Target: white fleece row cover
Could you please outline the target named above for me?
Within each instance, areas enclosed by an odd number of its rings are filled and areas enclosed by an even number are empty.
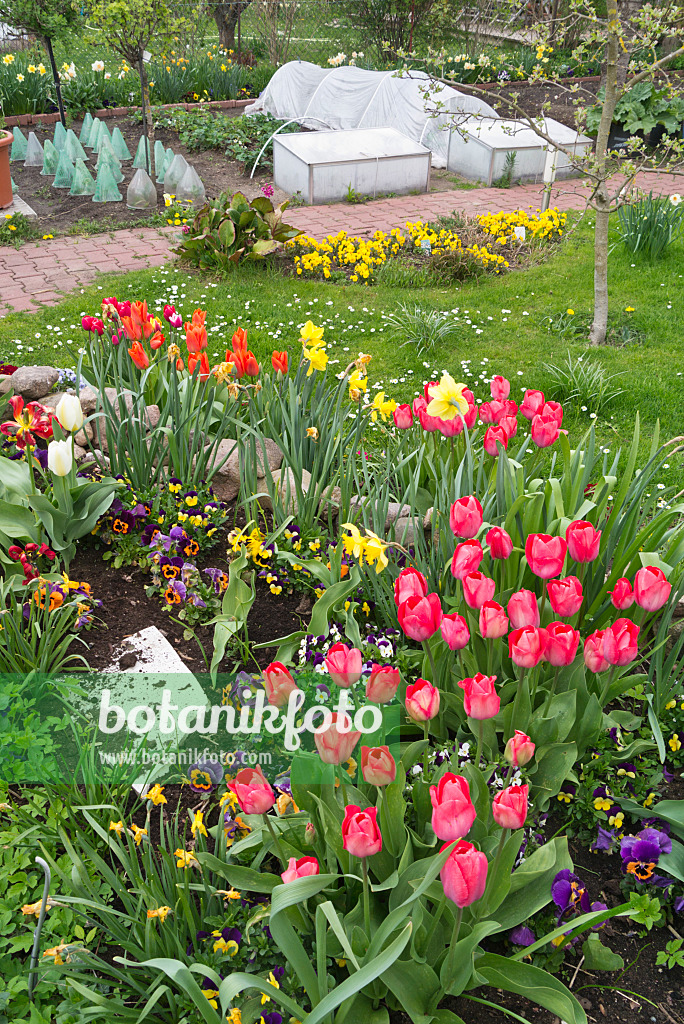
[[[244,110],[246,114],[266,112],[281,120],[295,120],[304,127],[319,129],[326,127],[335,130],[382,127],[392,127],[431,150],[433,167],[445,167],[449,142],[449,127],[454,123],[453,114],[498,116],[493,108],[480,99],[463,94],[450,87],[442,86],[425,95],[430,78],[423,72],[412,71],[408,74],[369,71],[353,66],[328,69],[307,62],[293,61],[280,67],[258,99]],[[429,111],[434,110],[438,102],[444,105],[444,112],[431,116]]]

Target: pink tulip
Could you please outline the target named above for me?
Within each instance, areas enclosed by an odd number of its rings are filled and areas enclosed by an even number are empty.
[[[288,883],[304,877],[317,876],[320,872],[320,867],[316,858],[311,856],[304,856],[298,859],[292,858],[289,859],[287,869],[281,873],[281,877],[284,883]]]
[[[514,663],[520,667],[529,668],[536,666],[543,659],[546,642],[546,634],[545,630],[532,626],[525,626],[515,630],[509,634],[509,654]]]
[[[515,730],[514,736],[509,739],[505,747],[504,758],[511,764],[516,767],[523,766],[531,760],[534,754],[535,746],[534,742],[526,734],[519,730]]]
[[[320,757],[323,763],[339,765],[349,760],[361,734],[359,731],[353,731],[351,718],[345,712],[340,716],[336,711],[329,716],[324,724],[318,727],[314,732],[314,741]]]
[[[438,429],[442,436],[447,437],[454,437],[459,435],[463,432],[464,426],[464,421],[461,415],[458,415],[451,420],[444,420],[440,418]]]
[[[476,817],[476,811],[471,799],[467,779],[450,772],[442,776],[436,785],[430,786],[430,796],[433,808],[432,819],[432,828],[438,838],[449,841],[460,839],[468,833]]]
[[[413,400],[413,412],[418,418],[422,428],[427,432],[433,432],[438,430],[441,422],[439,417],[428,416],[426,410],[429,402],[422,396]]]
[[[490,391],[493,398],[499,401],[504,401],[509,397],[511,386],[509,380],[500,375],[495,375],[490,383]]]
[[[569,666],[574,661],[580,641],[580,633],[569,625],[562,622],[552,622],[546,628],[546,646],[544,654],[545,659],[554,667]]]
[[[264,814],[276,803],[275,793],[265,777],[260,766],[255,767],[245,768],[239,771],[233,780],[227,782],[227,787],[236,795],[242,810],[245,814]]]
[[[545,417],[553,417],[559,429],[562,425],[563,419],[563,410],[561,405],[554,401],[547,401],[541,411],[541,415]]]
[[[525,392],[520,409],[521,414],[529,421],[533,420],[536,415],[538,415],[544,406],[545,400],[543,392],[529,389]]]
[[[509,441],[516,436],[518,429],[518,421],[516,416],[505,415],[499,420],[499,425],[505,432]]]
[[[463,579],[465,575],[478,569],[484,556],[482,546],[478,540],[474,539],[470,539],[462,542],[457,545],[452,559],[451,568],[452,575],[457,579]]]
[[[621,577],[616,582],[613,590],[610,594],[612,603],[617,610],[626,610],[634,604],[635,596],[630,581],[625,577]]]
[[[505,414],[506,408],[503,402],[494,400],[490,402],[484,402],[480,405],[479,412],[480,421],[484,424],[498,424],[500,420]]]
[[[545,448],[551,445],[558,439],[560,431],[554,416],[540,413],[532,418],[531,429],[531,436],[534,443],[540,448]]]
[[[376,806],[362,811],[357,805],[347,805],[345,809],[345,815],[342,825],[343,846],[345,850],[355,857],[364,858],[375,855],[382,850],[382,837],[376,821],[378,810]]]
[[[401,570],[394,584],[394,596],[397,607],[410,597],[415,596],[423,597],[427,594],[428,590],[427,580],[423,574],[413,567],[409,567]]]
[[[609,668],[609,664],[603,656],[603,641],[606,630],[597,630],[585,639],[583,654],[584,660],[587,668],[594,673],[600,673],[605,671]]]
[[[657,611],[665,605],[669,599],[672,588],[661,569],[653,566],[647,566],[638,570],[635,576],[634,585],[634,595],[637,605],[649,612]]]
[[[494,559],[508,559],[513,549],[513,543],[511,538],[504,528],[494,527],[487,532],[485,540],[489,547],[490,557]]]
[[[508,436],[505,430],[501,426],[493,425],[486,430],[483,441],[483,447],[485,452],[492,457],[497,457],[499,454],[499,445],[502,445],[504,449],[507,449],[508,443]]]
[[[540,614],[536,596],[533,591],[523,589],[512,594],[507,606],[507,610],[511,627],[518,629],[524,626],[540,626]]]
[[[392,700],[396,694],[400,681],[400,673],[398,669],[390,666],[381,665],[373,663],[371,673],[366,683],[366,699],[373,703],[384,704]]]
[[[464,690],[464,709],[468,717],[478,721],[491,719],[497,715],[500,708],[500,698],[495,689],[496,676],[486,676],[478,672],[474,677],[470,677],[459,681],[457,685]]]
[[[527,817],[528,807],[528,799],[529,785],[512,785],[501,791],[494,797],[492,805],[492,812],[494,820],[500,827],[507,829],[519,829],[523,827]]]
[[[463,418],[465,425],[470,431],[478,420],[478,409],[472,398],[469,401],[468,413],[463,414]],[[466,397],[467,392],[464,390],[464,397]]]
[[[598,557],[601,537],[601,531],[597,531],[591,523],[586,521],[574,521],[567,526],[566,537],[569,556],[575,561],[584,564],[593,561]]]
[[[298,689],[296,682],[286,667],[281,662],[273,662],[264,670],[263,677],[264,686],[269,704],[280,707],[287,704],[291,693]]]
[[[440,629],[442,637],[452,651],[459,650],[465,648],[470,638],[470,633],[466,620],[461,615],[454,613],[443,616]]]
[[[440,876],[445,894],[459,908],[468,906],[482,897],[486,887],[488,864],[487,857],[483,852],[477,851],[473,844],[461,840],[454,848],[440,872]],[[446,843],[441,849],[442,851],[450,844]]]
[[[398,429],[409,429],[413,424],[413,414],[410,405],[406,404],[402,404],[397,406],[393,413],[393,417],[395,425]]]
[[[486,639],[495,639],[504,636],[508,631],[509,625],[509,621],[502,606],[496,602],[492,601],[487,601],[480,607],[479,618],[479,630],[482,637]]]
[[[471,608],[479,610],[486,601],[491,601],[495,592],[496,586],[495,581],[478,571],[466,574],[463,578],[462,582],[464,598],[467,605]]]
[[[543,579],[549,579],[559,575],[562,571],[567,547],[565,539],[544,534],[530,534],[527,538],[525,546],[525,555],[531,570],[535,575]]]
[[[421,642],[434,634],[440,626],[442,618],[442,610],[439,596],[435,593],[431,593],[423,597],[413,596],[404,601],[398,608],[398,617],[400,626],[406,635],[412,639]]]
[[[612,666],[623,666],[634,661],[638,653],[638,638],[640,627],[627,618],[621,618],[604,630],[603,643],[603,657]]]
[[[353,685],[361,676],[363,668],[363,659],[362,652],[358,649],[348,647],[345,643],[338,642],[329,649],[326,655],[325,664],[332,681],[342,688],[347,688]]]
[[[510,399],[506,399],[504,402],[504,418],[516,418],[519,411],[519,407],[516,402]],[[501,425],[502,420],[498,421]]]
[[[396,763],[387,746],[373,747],[361,746],[361,765],[362,775],[365,782],[379,787],[383,787],[395,781],[396,775]]]
[[[583,591],[581,583],[577,577],[569,576],[558,580],[548,580],[547,585],[547,590],[551,606],[555,614],[568,617],[575,615],[579,610],[583,601]]]
[[[419,678],[415,683],[406,687],[406,710],[410,718],[416,723],[424,723],[435,718],[439,711],[440,703],[440,692],[426,680]]]
[[[481,528],[483,520],[483,512],[481,504],[472,494],[458,499],[452,504],[450,514],[450,526],[455,536],[466,539],[475,537]]]

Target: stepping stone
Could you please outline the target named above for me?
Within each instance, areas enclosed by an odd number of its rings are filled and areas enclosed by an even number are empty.
[[[15,194],[11,205],[2,211],[3,214],[11,214],[20,213],[29,218],[36,218],[37,214],[25,201]]]

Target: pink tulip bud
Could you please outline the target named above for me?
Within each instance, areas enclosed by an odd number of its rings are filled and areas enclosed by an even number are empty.
[[[490,402],[483,402],[479,408],[479,419],[484,424],[498,424],[500,419],[505,415],[506,408],[503,402],[494,400]]]
[[[335,643],[328,651],[325,660],[325,664],[332,681],[342,688],[347,688],[353,685],[361,676],[363,668],[363,659],[362,652],[358,649],[349,647],[343,643]]]
[[[598,630],[586,637],[584,644],[583,656],[587,668],[594,673],[600,673],[605,671],[609,668],[609,664],[603,656],[603,639],[605,634],[605,630]]]
[[[603,656],[610,665],[617,666],[623,666],[634,661],[638,653],[638,638],[640,627],[627,618],[620,618],[605,630],[603,638]]]
[[[245,814],[264,814],[275,804],[276,798],[273,790],[264,775],[261,766],[241,769],[233,780],[227,782],[227,787],[234,793],[238,800],[241,808]]]
[[[591,523],[586,521],[574,521],[567,526],[566,535],[567,547],[569,556],[575,561],[583,564],[593,561],[598,557],[601,537],[601,531],[597,531]]]
[[[393,413],[393,417],[395,425],[398,429],[409,429],[413,424],[413,414],[410,405],[406,404],[402,404],[397,406]]]
[[[544,415],[543,411],[533,417],[531,425],[531,436],[534,443],[540,448],[544,448],[549,446],[557,441],[560,431],[554,415],[548,414]]]
[[[514,663],[521,667],[528,668],[535,666],[543,659],[546,641],[546,630],[531,626],[525,626],[515,630],[509,634],[509,654]]]
[[[541,416],[553,417],[559,429],[562,425],[563,419],[563,410],[561,405],[554,401],[547,401],[541,411]]]
[[[529,422],[538,414],[544,406],[545,400],[543,392],[529,389],[525,393],[520,409],[521,413]]]
[[[504,528],[494,527],[487,532],[485,539],[490,551],[490,557],[494,559],[508,559],[513,549],[513,543],[511,538]]]
[[[567,545],[564,539],[544,534],[530,534],[527,538],[525,546],[525,555],[531,570],[535,575],[543,579],[549,579],[559,575],[562,571],[566,555]]]
[[[512,785],[498,793],[494,798],[492,805],[492,812],[494,820],[500,827],[507,829],[518,829],[523,827],[527,817],[528,807],[528,799],[529,785]]]
[[[580,633],[569,625],[562,622],[552,622],[546,628],[546,646],[544,654],[545,659],[554,667],[568,666],[573,662],[576,655],[580,640]]]
[[[316,857],[304,856],[298,859],[290,858],[287,869],[281,873],[281,877],[284,883],[288,883],[301,878],[313,876],[320,874],[320,867]]]
[[[454,613],[443,616],[440,629],[442,637],[452,651],[464,649],[470,638],[470,633],[466,620],[461,615]]]
[[[609,592],[612,603],[617,610],[626,610],[634,604],[635,596],[630,581],[625,577],[621,577],[616,582],[613,591]]]
[[[551,606],[555,614],[568,617],[575,615],[579,610],[583,601],[583,591],[582,586],[578,578],[574,576],[570,576],[557,580],[548,580],[547,585],[547,590]]]
[[[373,703],[384,704],[392,700],[396,694],[400,681],[400,673],[398,669],[390,666],[381,665],[373,663],[371,673],[366,684],[366,698]]]
[[[468,573],[476,571],[479,567],[484,556],[482,546],[477,539],[471,539],[462,542],[457,545],[452,559],[451,568],[452,575],[457,579],[462,580]]]
[[[500,698],[495,689],[496,676],[486,676],[478,672],[474,677],[470,677],[459,681],[457,685],[464,690],[464,708],[467,716],[475,720],[487,720],[496,716],[500,708]]]
[[[450,514],[450,526],[455,536],[466,539],[475,537],[481,528],[483,520],[483,512],[481,504],[475,496],[469,495],[458,499],[452,504]]]
[[[483,441],[483,447],[485,452],[492,457],[496,457],[500,454],[498,445],[502,445],[507,450],[509,437],[503,427],[497,425],[493,425],[486,430]]]
[[[509,379],[508,381],[504,376],[495,375],[490,383],[490,391],[493,399],[500,401],[505,401],[509,396],[511,387]]]
[[[296,682],[286,667],[281,662],[273,662],[264,670],[263,677],[264,686],[269,704],[280,707],[287,705],[291,693],[298,689]]]
[[[540,614],[536,595],[532,591],[523,589],[512,594],[507,606],[507,611],[511,627],[518,629],[524,626],[540,626]]]
[[[428,591],[427,581],[424,575],[412,567],[408,567],[401,570],[394,584],[394,596],[397,607],[410,597],[415,596],[424,597]]]
[[[345,850],[355,857],[364,858],[375,855],[382,850],[382,837],[376,821],[377,815],[377,807],[369,808],[363,811],[356,805],[347,805],[345,809],[345,815],[342,825],[343,846]]]
[[[378,787],[382,787],[390,784],[396,780],[396,763],[387,746],[371,747],[361,746],[361,768],[364,781]]]
[[[416,683],[407,686],[406,695],[406,709],[409,716],[414,722],[424,723],[435,718],[439,711],[440,703],[439,691],[426,680],[419,678]]]
[[[473,844],[461,840],[454,848],[440,872],[440,876],[445,894],[457,907],[467,907],[482,897],[486,887],[488,864],[487,857],[483,852],[477,851]],[[446,843],[441,849],[442,851],[450,844]]]
[[[486,639],[495,639],[504,636],[508,631],[509,625],[509,621],[502,606],[493,601],[487,601],[480,607],[479,620],[479,630],[482,637]]]
[[[506,415],[501,418],[499,422],[500,428],[504,430],[509,441],[516,436],[518,428],[518,421],[516,417]]]
[[[638,570],[635,576],[634,585],[634,594],[637,605],[649,612],[657,611],[665,605],[669,599],[672,588],[661,569],[653,566],[647,566]]]
[[[400,626],[406,635],[417,642],[421,642],[434,634],[440,626],[442,618],[442,610],[439,596],[435,593],[431,593],[423,597],[413,596],[404,601],[398,608],[398,617]]]
[[[479,610],[486,601],[491,601],[494,595],[496,587],[495,581],[478,571],[466,574],[462,579],[463,593],[466,604],[471,608]]]
[[[442,776],[436,785],[430,786],[430,796],[433,808],[432,819],[433,830],[438,838],[449,841],[460,839],[468,833],[476,817],[475,808],[471,800],[468,782],[465,778],[450,772]]]
[[[504,757],[511,764],[516,767],[524,766],[531,760],[534,754],[535,746],[530,737],[521,731],[515,730],[514,735],[508,741],[505,748]]]
[[[351,718],[345,712],[340,716],[336,711],[329,716],[326,722],[314,731],[314,741],[320,757],[325,764],[341,764],[349,759],[361,735],[360,731],[353,731]]]
[[[315,842],[316,836],[316,831],[315,827],[312,822],[308,822],[305,827],[304,836],[304,841],[305,845],[309,846],[313,846]]]

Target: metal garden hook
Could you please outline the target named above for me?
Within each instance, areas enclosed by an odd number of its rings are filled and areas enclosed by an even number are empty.
[[[45,881],[38,922],[35,931],[30,963],[30,969],[28,983],[28,997],[31,1002],[36,983],[37,970],[41,932],[45,917],[51,881],[51,872],[48,864],[40,857],[36,857],[35,862],[41,866],[45,875]]]

